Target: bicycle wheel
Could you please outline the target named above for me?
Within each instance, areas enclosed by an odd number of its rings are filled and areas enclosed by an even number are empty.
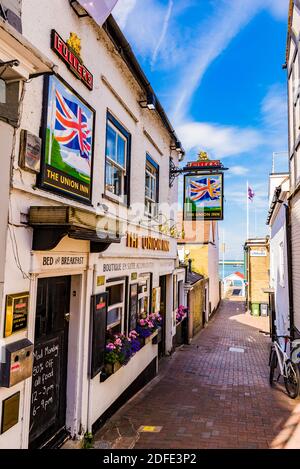
[[[286,365],[286,376],[284,376],[284,381],[287,392],[289,396],[293,399],[297,398],[299,394],[300,386],[300,374],[298,365],[294,363],[290,360],[287,360]]]
[[[269,363],[270,368],[269,381],[270,385],[272,386],[274,382],[274,374],[277,367],[278,361],[276,351],[273,349],[271,349]]]

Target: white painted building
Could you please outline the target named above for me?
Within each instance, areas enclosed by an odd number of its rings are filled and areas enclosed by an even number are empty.
[[[289,335],[290,325],[289,290],[289,273],[288,264],[289,254],[288,256],[289,242],[288,209],[289,187],[289,178],[287,174],[276,175],[272,174],[270,177],[270,206],[267,223],[270,228],[270,287],[274,296],[274,303],[275,315],[274,319],[277,335]]]
[[[289,216],[291,228],[291,253],[290,257],[291,273],[291,294],[290,301],[292,326],[294,326],[297,336],[300,332],[300,247],[299,243],[300,235],[300,193],[299,189],[300,185],[300,148],[299,144],[300,140],[300,90],[299,86],[300,80],[299,55],[300,13],[300,4],[299,0],[290,0],[287,52],[286,62],[288,83],[288,104],[289,126],[289,145],[290,191],[289,206],[290,212]]]
[[[19,341],[26,339],[35,345],[33,375],[10,386],[0,386],[0,448],[54,447],[67,436],[81,439],[86,431],[92,431],[111,412],[157,372],[158,356],[172,352],[176,325],[175,311],[183,296],[185,270],[177,267],[177,242],[174,236],[177,217],[177,185],[169,186],[169,157],[177,164],[183,154],[175,150],[178,145],[176,134],[121,32],[111,16],[102,29],[89,17],[79,18],[66,0],[12,2],[22,10],[22,36],[4,19],[0,19],[0,61],[19,59],[21,65],[9,67],[6,73],[6,104],[0,104],[0,133],[2,160],[0,183],[2,188],[0,238],[0,279],[2,314],[0,319],[2,362],[7,351],[22,345]],[[97,344],[105,346],[105,332],[129,333],[141,313],[161,310],[164,325],[158,339],[149,342],[121,369],[107,378],[98,366],[102,359]],[[26,130],[34,142],[25,152],[20,146]],[[66,43],[72,31],[81,38],[81,51],[74,35],[71,50]],[[6,415],[9,405],[13,407],[15,421],[9,422]],[[16,362],[7,371],[19,373],[23,366]],[[40,172],[37,166],[40,143],[42,164]],[[107,322],[104,326],[98,311],[104,311]],[[67,67],[66,60],[73,63]]]
[[[244,275],[239,272],[234,273],[227,276],[222,280],[223,290],[223,297],[225,298],[228,293],[231,292],[236,289],[240,291],[239,292],[238,296],[240,296],[244,297],[245,295],[245,279]]]

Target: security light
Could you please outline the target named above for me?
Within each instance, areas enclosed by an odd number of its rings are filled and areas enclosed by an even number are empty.
[[[79,18],[88,16],[88,14],[87,12],[81,4],[76,0],[68,0],[70,1],[70,5],[77,15]]]
[[[140,101],[140,104],[142,108],[147,108],[150,110],[155,110],[156,108],[156,98],[154,94],[152,92],[148,91],[147,93],[147,97],[146,101]]]

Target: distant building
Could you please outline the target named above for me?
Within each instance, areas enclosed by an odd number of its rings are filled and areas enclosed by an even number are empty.
[[[262,308],[269,303],[269,296],[265,292],[269,287],[269,237],[265,238],[255,238],[247,240],[244,247],[245,253],[245,259],[246,281],[247,285],[246,294],[246,299],[247,309],[251,311],[254,314],[259,314]]]
[[[179,259],[184,260],[188,259],[192,261],[192,271],[204,276],[208,279],[208,283],[205,294],[207,299],[205,312],[207,321],[212,314],[217,310],[220,300],[219,258],[219,244],[218,223],[214,221],[181,221],[183,229],[183,239],[178,241]]]
[[[224,298],[232,296],[236,296],[243,297],[245,296],[245,277],[242,273],[238,272],[236,272],[224,278],[222,282],[223,284],[223,296]]]

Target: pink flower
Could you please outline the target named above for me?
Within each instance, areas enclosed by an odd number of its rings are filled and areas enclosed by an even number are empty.
[[[115,340],[114,344],[117,346],[122,346],[122,340],[119,338]]]
[[[140,320],[140,325],[143,326],[147,325],[146,324],[146,321],[143,319]]]
[[[114,344],[113,343],[109,343],[107,346],[107,349],[111,350],[115,350],[116,348]]]
[[[154,326],[153,322],[152,321],[148,321],[148,324],[149,328],[153,328]]]

